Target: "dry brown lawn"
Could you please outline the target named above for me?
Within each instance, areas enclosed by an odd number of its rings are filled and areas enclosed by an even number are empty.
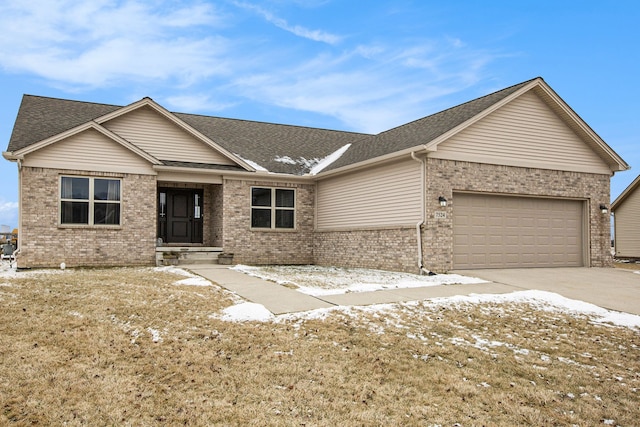
[[[0,278],[0,425],[115,425],[380,426],[412,425],[473,426],[515,425],[552,426],[638,425],[640,418],[640,330],[593,323],[588,317],[538,310],[526,304],[431,304],[427,302],[390,306],[378,311],[357,309],[333,311],[320,319],[297,315],[272,322],[227,323],[216,317],[235,300],[220,288],[175,285],[182,277],[149,269],[74,270],[49,274],[29,273],[19,278]]]
[[[614,262],[614,267],[623,269],[636,270],[640,270],[640,262]]]

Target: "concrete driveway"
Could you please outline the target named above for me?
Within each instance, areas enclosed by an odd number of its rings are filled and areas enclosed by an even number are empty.
[[[463,275],[477,277],[493,282],[510,286],[517,290],[543,290],[557,293],[568,298],[589,302],[604,308],[640,315],[640,274],[630,270],[611,268],[532,268],[528,269],[498,269],[460,270],[454,272]]]

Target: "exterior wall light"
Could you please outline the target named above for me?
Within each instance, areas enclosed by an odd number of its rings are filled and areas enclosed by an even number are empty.
[[[447,201],[445,197],[441,196],[440,196],[438,200],[439,200],[440,206],[445,207],[447,206]]]
[[[602,214],[604,215],[608,214],[608,209],[605,204],[600,204],[600,207],[599,207]]]

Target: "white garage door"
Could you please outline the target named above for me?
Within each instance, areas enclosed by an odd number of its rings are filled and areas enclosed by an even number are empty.
[[[454,269],[488,268],[559,267],[583,266],[583,202],[574,200],[502,196],[479,194],[455,193],[454,198]]]

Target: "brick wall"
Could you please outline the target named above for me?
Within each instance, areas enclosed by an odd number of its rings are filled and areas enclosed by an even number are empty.
[[[56,267],[63,261],[69,266],[137,265],[154,263],[156,232],[156,182],[153,176],[126,174],[89,174],[85,172],[24,167],[21,171],[23,189],[21,202],[22,222],[20,231],[22,247],[18,259],[18,267]],[[234,253],[236,263],[259,264],[313,264],[371,268],[412,272],[417,272],[417,240],[415,227],[365,230],[314,232],[315,185],[258,180],[250,181],[226,179],[222,185],[175,184],[204,189],[205,245],[223,246],[225,252]],[[454,191],[467,191],[538,196],[580,198],[588,201],[588,262],[590,266],[611,266],[609,217],[599,213],[599,203],[609,201],[609,176],[603,175],[522,168],[435,159],[428,159],[426,196],[427,216],[423,231],[423,251],[425,268],[439,272],[453,269],[453,211],[455,204]],[[59,227],[59,178],[60,174],[122,178],[122,227]],[[296,189],[296,230],[250,230],[250,190],[252,186]],[[444,209],[448,217],[435,220],[433,213]],[[449,202],[446,208],[439,207],[438,198],[442,194]]]
[[[313,264],[313,259],[314,193],[314,185],[275,182],[267,181],[245,181],[225,179],[224,183],[223,206],[223,248],[225,252],[234,254],[234,263],[259,264]],[[250,190],[252,186],[265,187],[290,188],[296,189],[295,212],[296,229],[292,231],[286,230],[250,230],[251,201]]]
[[[205,202],[209,201],[209,206],[211,206],[211,212],[208,214],[211,222],[210,231],[210,237],[211,246],[222,247],[223,245],[223,185],[211,185],[208,197],[205,194]]]
[[[423,246],[425,265],[428,269],[440,272],[451,270],[453,266],[453,212],[455,204],[454,191],[466,191],[553,197],[565,197],[583,199],[588,201],[587,239],[589,250],[587,262],[593,267],[612,266],[612,259],[610,249],[610,223],[609,216],[602,215],[599,210],[600,203],[606,203],[610,200],[608,175],[580,173],[494,165],[436,159],[428,159],[427,170],[427,219],[423,236]],[[446,219],[435,219],[433,213],[443,209],[447,214]],[[444,196],[448,201],[447,208],[441,208],[438,201],[438,196]]]
[[[22,223],[19,231],[21,244],[18,259],[18,267],[58,267],[62,261],[69,267],[79,266],[154,265],[155,253],[156,216],[152,214],[156,209],[156,182],[154,176],[142,175],[105,173],[93,174],[80,171],[23,167],[21,171],[22,196],[21,203]],[[122,179],[121,227],[67,227],[59,226],[59,178],[61,174],[68,175],[110,177]]]
[[[314,237],[314,262],[319,265],[358,268],[365,268],[418,273],[417,233],[415,228],[392,228],[390,229],[356,230],[352,231],[327,231],[317,232]]]

